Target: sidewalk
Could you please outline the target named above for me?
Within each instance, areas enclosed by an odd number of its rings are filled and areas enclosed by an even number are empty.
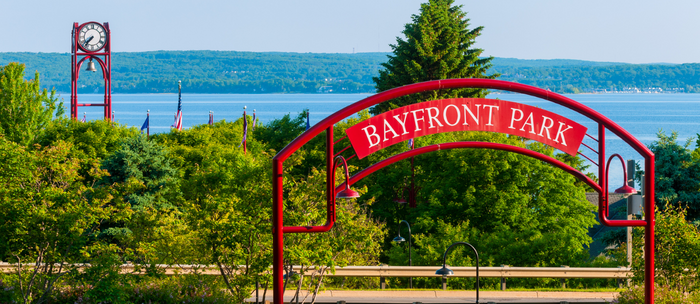
[[[331,290],[319,292],[315,303],[336,303],[341,300],[349,304],[360,303],[412,303],[416,302],[429,303],[475,303],[476,291],[444,291],[440,290],[408,291],[356,291],[344,290],[340,291]],[[571,303],[604,303],[612,301],[618,292],[553,292],[531,291],[479,291],[479,303],[485,304],[489,302],[500,303],[560,303],[564,301]],[[284,302],[290,301],[294,295],[294,291],[285,291]],[[268,291],[266,301],[272,301],[272,293]],[[248,302],[255,302],[255,293],[252,298],[247,299]],[[311,294],[304,302],[311,303]],[[302,293],[300,299],[304,299],[307,293]],[[262,300],[262,292],[259,299]]]

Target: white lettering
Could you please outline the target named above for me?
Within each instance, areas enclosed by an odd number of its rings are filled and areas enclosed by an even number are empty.
[[[567,146],[564,135],[563,133],[570,129],[572,129],[572,127],[567,125],[563,122],[559,122],[559,127],[556,136],[554,140],[555,142],[559,143],[558,138],[559,140],[561,134],[561,139],[562,139],[561,143],[562,145]],[[567,128],[563,130],[562,129],[563,126],[567,126]]]
[[[530,125],[530,129],[529,133],[534,134],[536,134],[534,130],[533,113],[531,112],[526,120],[526,121],[520,130],[520,131],[524,131],[526,125]]]
[[[439,114],[439,109],[436,107],[431,107],[426,109],[428,113],[430,129],[435,127],[433,124],[433,120],[435,120],[440,127],[443,127],[442,123],[437,119],[437,117]],[[431,110],[433,110],[435,111],[435,115],[431,115]]]
[[[370,148],[374,146],[378,145],[381,139],[379,135],[376,134],[376,128],[374,125],[370,125],[362,129],[366,134],[369,144],[370,142]],[[370,128],[372,129],[372,133],[371,134],[366,130]],[[376,142],[374,142],[373,143],[372,138],[375,138],[376,136]]]
[[[475,105],[477,109],[477,113],[476,116],[475,116],[467,105],[463,104],[462,104],[465,114],[465,119],[463,125],[468,125],[467,120],[467,111],[472,118],[475,121],[476,125],[479,125],[480,106],[480,104]]]
[[[513,126],[515,121],[521,121],[524,115],[522,111],[518,109],[512,108],[511,107],[512,113],[511,118],[511,122],[509,128],[510,129],[515,129]],[[516,119],[515,120],[515,116],[516,110],[520,115],[520,117]]]
[[[455,126],[458,123],[461,118],[461,114],[458,108],[454,104],[450,104],[444,108],[443,111],[443,118],[447,125],[451,126]],[[457,118],[454,124],[450,124],[448,120],[447,111],[448,107],[449,109],[450,107],[454,107],[455,110],[457,115]]]
[[[408,133],[407,129],[406,131],[405,123],[408,113],[409,112],[404,112],[403,115],[403,120],[400,119],[398,114],[393,116],[396,120],[401,126],[403,130],[403,132],[401,135],[409,134]]]
[[[398,135],[387,121],[388,120],[384,119],[384,140],[382,141],[387,141],[388,139],[386,135],[389,132],[393,133],[393,138],[400,136]]]
[[[541,129],[538,135],[543,137],[543,133],[545,130],[547,134],[547,138],[551,140],[550,132],[549,130],[553,125],[554,123],[552,119],[543,115],[543,121]],[[547,125],[547,122],[549,122],[549,125]]]
[[[418,118],[416,114],[416,112],[424,112],[424,109],[421,109],[417,110],[411,111],[412,114],[414,119],[415,128],[414,133],[415,131],[419,131],[421,130],[418,124],[419,119],[420,120],[424,120],[424,118],[422,117]]]
[[[499,110],[499,106],[491,105],[484,105],[484,108],[489,107],[489,115],[488,124],[487,122],[486,126],[493,126],[492,121],[493,108],[497,108],[495,109]]]

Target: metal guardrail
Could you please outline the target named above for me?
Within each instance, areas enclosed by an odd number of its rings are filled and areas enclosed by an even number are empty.
[[[628,278],[633,276],[630,269],[625,267],[615,268],[579,268],[557,267],[517,267],[503,266],[501,267],[480,267],[480,276],[485,277],[514,278]],[[434,273],[440,266],[349,266],[335,268],[335,273],[327,272],[325,276],[346,277],[441,277]],[[220,271],[215,266],[197,265],[156,265],[156,267],[164,270],[167,275],[186,274],[220,275]],[[448,267],[455,272],[451,277],[475,277],[475,267]],[[144,274],[146,269],[142,266],[131,264],[123,264],[120,273]],[[0,263],[0,272],[7,273],[13,273],[17,271],[16,264]],[[306,270],[305,275],[310,275],[317,270],[313,267]],[[25,269],[32,269],[35,264],[24,264]],[[89,264],[76,264],[77,268],[89,267]],[[294,266],[294,271],[301,272],[301,266]]]
[[[220,275],[220,272],[216,266],[196,265],[156,265],[155,267],[163,270],[166,275],[191,274],[214,275]],[[146,267],[135,264],[123,264],[120,268],[120,273],[125,274],[146,274]],[[17,264],[0,262],[0,273],[17,273]],[[90,264],[72,264],[72,265],[63,265],[63,271],[68,271],[68,268],[73,268],[77,267],[79,270],[85,268],[90,267]],[[23,271],[30,271],[34,269],[35,265],[33,264],[23,264]],[[58,271],[59,265],[55,265],[54,270],[56,272]]]
[[[510,278],[562,278],[562,287],[566,287],[564,279],[579,278],[591,278],[618,279],[618,285],[625,279],[630,278],[634,275],[628,267],[610,268],[582,268],[556,267],[518,267],[503,266],[499,267],[479,267],[480,277],[501,278],[501,289],[505,290],[505,279]],[[334,277],[380,277],[380,286],[385,289],[385,278],[390,277],[442,277],[434,273],[440,266],[388,266],[358,266],[336,267],[334,273],[327,271],[325,276]],[[191,274],[214,275],[222,275],[216,266],[196,265],[156,265],[156,267],[162,269],[166,275]],[[455,272],[451,277],[475,277],[476,267],[448,267]],[[146,272],[143,266],[131,264],[123,264],[120,272],[126,274],[142,274]],[[15,273],[18,265],[7,263],[0,263],[0,273]],[[310,275],[317,271],[314,266],[305,270],[305,275]],[[34,264],[26,264],[22,266],[26,269],[34,268]],[[301,272],[301,266],[294,266],[293,270],[297,273]],[[88,264],[75,264],[79,269],[90,265]],[[447,281],[443,277],[443,290]]]

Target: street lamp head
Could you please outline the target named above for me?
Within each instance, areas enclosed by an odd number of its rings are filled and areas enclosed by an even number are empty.
[[[348,168],[346,160],[343,156],[337,156],[335,159],[334,172],[339,161],[342,161],[345,171],[345,189],[341,191],[336,194],[336,198],[343,198],[348,199],[357,198],[361,197],[359,193],[349,188],[350,184],[350,180]],[[333,179],[335,182],[335,174],[333,174]]]
[[[623,186],[619,188],[614,191],[615,193],[629,195],[638,193],[637,192],[637,190],[627,185],[623,185]]]
[[[404,198],[400,198],[395,200],[394,201],[400,204],[406,204],[407,202]]]
[[[443,265],[443,267],[435,272],[436,276],[437,275],[445,276],[452,275],[455,273],[450,269],[446,268],[446,265]]]
[[[359,198],[360,196],[361,195],[357,192],[353,190],[348,187],[345,187],[347,188],[343,190],[338,193],[337,192],[336,198],[342,198],[346,199]]]
[[[406,241],[406,239],[402,237],[400,235],[396,237],[393,239],[393,243],[394,242],[400,243]]]
[[[610,163],[611,160],[615,157],[619,158],[622,164],[623,174],[623,186],[619,188],[614,191],[616,193],[625,195],[625,197],[637,193],[637,190],[627,185],[627,172],[624,160],[623,159],[619,154],[614,154],[609,157],[607,164],[606,173],[606,180],[609,173]],[[608,189],[604,189],[605,192]]]

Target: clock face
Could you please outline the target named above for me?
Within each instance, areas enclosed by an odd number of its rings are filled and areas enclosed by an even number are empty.
[[[101,24],[93,22],[84,24],[80,29],[78,35],[78,41],[80,48],[87,52],[94,52],[99,50],[103,48],[107,40],[107,32]]]

